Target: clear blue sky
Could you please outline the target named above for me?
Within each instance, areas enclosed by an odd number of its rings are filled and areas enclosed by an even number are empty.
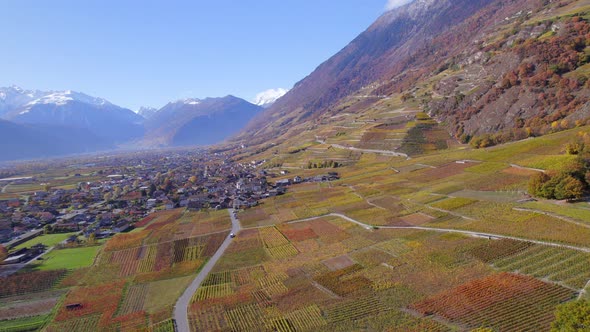
[[[231,94],[251,101],[258,92],[272,88],[290,88],[369,26],[384,10],[387,0],[310,0],[288,1],[266,0],[159,0],[3,0],[0,12],[1,49],[0,54],[0,86],[18,85],[24,88],[46,90],[74,90],[105,98],[116,104],[136,110],[140,106],[160,107],[169,101],[189,97],[216,97]]]

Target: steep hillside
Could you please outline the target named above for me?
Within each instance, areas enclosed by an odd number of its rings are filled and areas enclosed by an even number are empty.
[[[173,145],[177,146],[192,145],[205,145],[220,142],[236,133],[263,108],[233,96],[227,96],[222,98],[188,99],[170,103],[162,108],[146,121],[146,136],[144,140],[144,145],[155,146],[164,146]]]
[[[588,32],[587,13],[590,3],[586,1],[490,0],[483,1],[449,0],[439,1],[417,0],[410,4],[386,13],[340,52],[321,65],[270,108],[255,118],[237,139],[257,144],[278,137],[280,142],[310,130],[320,134],[323,125],[331,125],[352,114],[376,118],[395,110],[387,100],[402,98],[401,106],[426,111],[444,125],[447,131],[466,142],[476,135],[501,132],[505,134],[485,138],[490,142],[516,139],[569,127],[584,122],[588,114],[587,92]]]

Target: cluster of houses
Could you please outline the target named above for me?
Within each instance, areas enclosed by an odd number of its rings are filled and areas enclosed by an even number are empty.
[[[46,250],[46,246],[42,244],[37,244],[29,248],[22,248],[11,253],[3,262],[3,264],[17,264],[26,262],[42,254]]]
[[[264,161],[241,164],[232,162],[222,155],[211,155],[196,151],[174,153],[155,153],[105,158],[87,165],[96,170],[95,178],[101,179],[91,182],[80,182],[75,189],[52,189],[35,192],[23,198],[0,201],[0,243],[19,241],[41,231],[50,233],[79,232],[89,237],[103,238],[131,229],[134,223],[156,210],[180,208],[184,207],[195,210],[206,208],[219,209],[231,208],[242,209],[257,205],[261,199],[284,194],[287,186],[304,182],[332,181],[338,179],[338,173],[331,172],[324,175],[307,178],[296,177],[269,182],[268,179],[287,174],[276,174],[260,169]],[[22,181],[36,181],[32,177]]]

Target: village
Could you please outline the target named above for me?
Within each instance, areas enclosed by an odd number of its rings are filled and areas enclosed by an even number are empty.
[[[54,188],[34,177],[25,177],[0,179],[2,185],[45,185],[45,190],[37,190],[19,197],[0,201],[0,244],[9,249],[43,234],[76,233],[61,244],[74,246],[80,242],[89,239],[96,240],[108,238],[116,234],[132,230],[134,223],[156,211],[186,208],[191,210],[212,209],[245,209],[258,205],[262,199],[285,194],[289,185],[305,182],[324,182],[338,179],[338,173],[332,172],[308,178],[290,177],[287,170],[274,171],[263,167],[265,160],[255,161],[248,163],[234,163],[224,154],[210,154],[199,151],[181,151],[167,154],[159,153],[132,155],[123,157],[105,158],[83,164],[68,165],[72,169],[79,170],[85,167],[94,171],[90,176],[99,180],[77,182],[71,189]],[[12,252],[3,264],[25,263],[44,253],[47,248],[38,246]],[[76,173],[70,175],[72,179],[84,179],[86,175]]]

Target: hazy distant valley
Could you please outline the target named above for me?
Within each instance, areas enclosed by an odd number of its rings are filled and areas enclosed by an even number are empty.
[[[136,149],[182,146],[203,146],[221,142],[237,133],[258,113],[274,99],[259,100],[262,106],[255,105],[237,97],[229,96],[223,98],[187,99],[171,102],[160,109],[141,108],[137,113],[115,105],[106,100],[71,91],[53,91],[49,92],[25,90],[15,86],[0,89],[0,118],[2,149],[4,153],[0,160],[30,159],[114,150],[119,148]]]

